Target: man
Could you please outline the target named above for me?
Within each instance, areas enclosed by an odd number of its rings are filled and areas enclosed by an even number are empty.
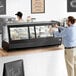
[[[67,66],[68,76],[74,76],[74,66],[73,68],[74,62],[74,56],[76,56],[76,27],[75,18],[71,16],[70,15],[67,19],[66,24],[67,22],[67,27],[62,31],[60,31],[62,32],[58,34],[61,34],[62,39],[65,49],[65,58]],[[71,68],[69,64],[73,65],[71,66]]]
[[[24,20],[22,18],[23,15],[22,12],[18,12],[14,15],[17,15],[17,21],[20,22],[24,22]]]

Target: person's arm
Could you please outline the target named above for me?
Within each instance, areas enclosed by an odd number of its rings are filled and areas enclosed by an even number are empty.
[[[58,31],[54,31],[54,37],[64,37],[65,35],[65,29],[67,28],[63,27],[59,26],[61,27],[58,27]]]
[[[65,27],[59,26],[58,29],[59,33],[60,32],[64,31]]]

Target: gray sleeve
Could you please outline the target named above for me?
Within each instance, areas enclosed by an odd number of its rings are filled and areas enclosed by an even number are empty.
[[[55,32],[53,32],[54,37],[62,37],[62,35],[60,34],[63,34],[58,31]]]

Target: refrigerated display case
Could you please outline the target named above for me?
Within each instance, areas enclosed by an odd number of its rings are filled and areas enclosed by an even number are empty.
[[[56,24],[58,22],[53,22],[49,21],[51,22],[36,22],[22,23],[5,23],[7,24],[3,26],[2,42],[2,45],[3,49],[8,50],[20,49],[29,48],[39,47],[46,46],[53,46],[60,45],[62,42],[62,38],[60,37],[54,37],[53,32],[50,32],[50,29],[52,29],[52,25]]]

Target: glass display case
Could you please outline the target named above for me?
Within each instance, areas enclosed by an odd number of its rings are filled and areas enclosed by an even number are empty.
[[[2,40],[3,38],[2,43],[2,47],[7,50],[17,49],[26,48],[36,47],[47,46],[51,46],[60,45],[62,41],[63,40],[59,37],[54,37],[53,32],[49,30],[53,29],[52,28],[52,25],[56,24],[58,22],[34,22],[32,23],[8,23],[4,26],[3,27],[3,34],[2,38],[3,36]]]
[[[9,28],[10,33],[9,31],[10,35],[10,39],[13,40],[18,40],[29,39],[28,31],[28,27],[13,27]]]
[[[51,25],[46,25],[48,26],[44,25],[39,25],[41,26],[36,26],[36,37],[39,38],[44,38],[49,37],[53,37],[53,33],[48,31],[51,29],[50,28]]]
[[[36,37],[35,34],[35,30],[34,26],[30,26],[29,29],[30,39],[32,39]]]

